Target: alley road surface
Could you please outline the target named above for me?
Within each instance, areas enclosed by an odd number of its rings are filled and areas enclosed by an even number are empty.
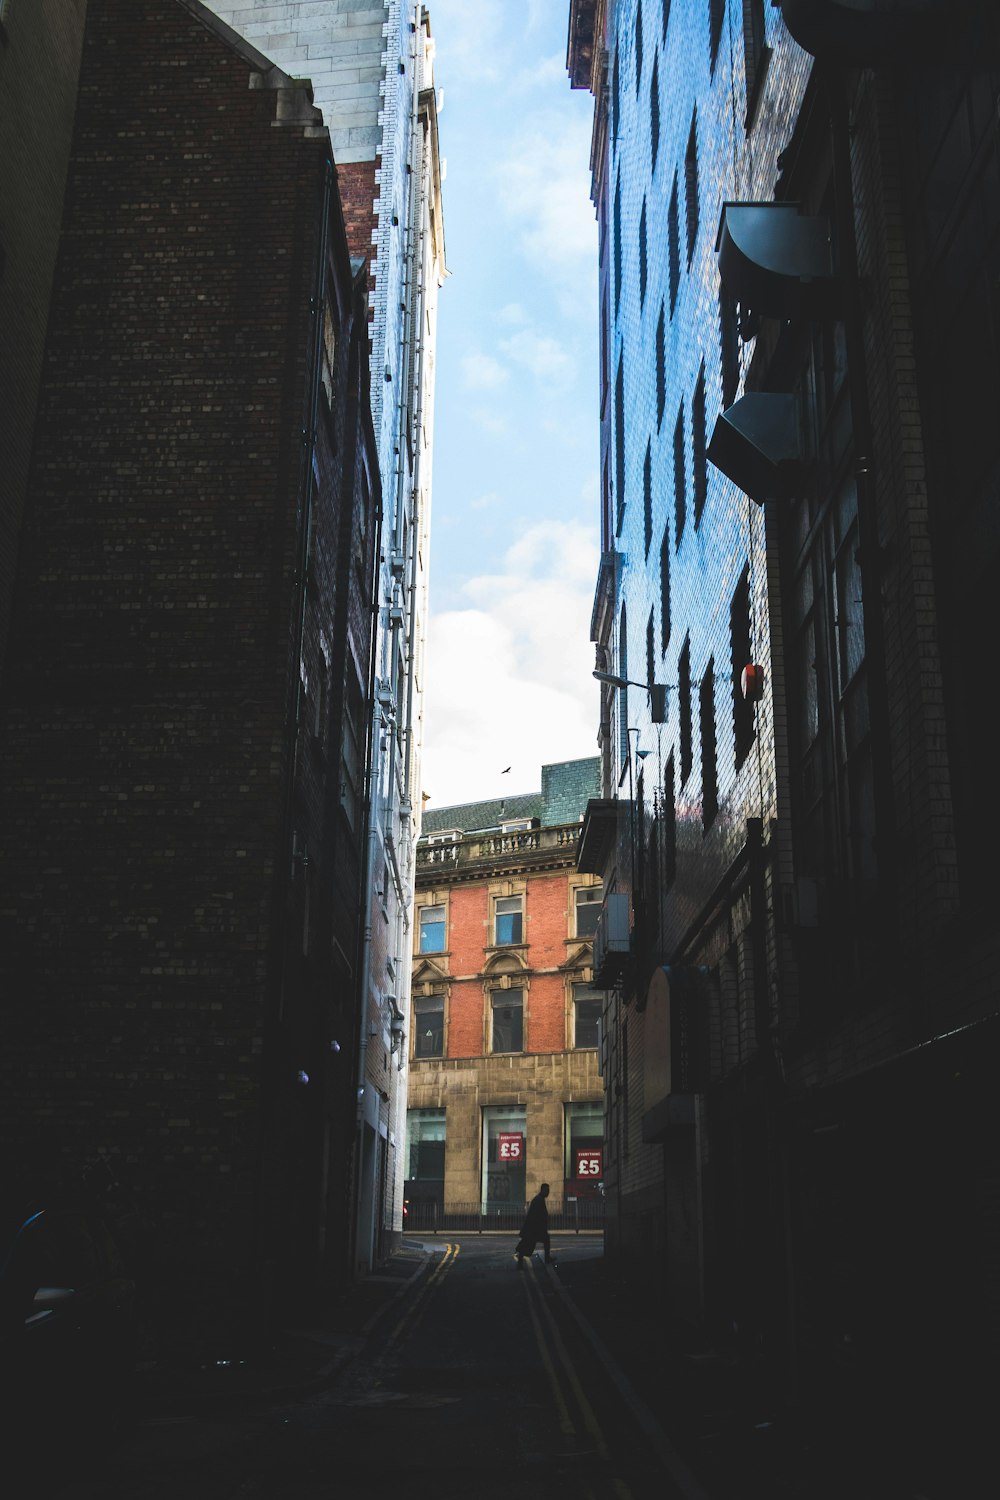
[[[371,1342],[329,1388],[314,1394],[170,1420],[148,1418],[98,1475],[59,1491],[60,1500],[271,1500],[314,1500],[361,1496],[453,1500],[667,1500],[680,1495],[648,1447],[539,1261],[515,1265],[510,1239],[469,1235],[425,1243],[434,1256],[428,1271],[388,1308]],[[600,1253],[600,1240],[583,1236],[554,1246],[560,1260]]]

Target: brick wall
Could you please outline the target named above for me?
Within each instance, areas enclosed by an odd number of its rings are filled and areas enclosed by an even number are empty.
[[[86,0],[38,0],[10,8],[0,31],[0,325],[3,329],[3,356],[0,362],[0,595],[0,664],[4,655],[37,394],[71,138]]]
[[[210,1259],[231,1287],[250,1275],[263,1128],[269,1123],[264,1193],[280,1190],[281,1162],[303,1155],[306,1117],[294,1095],[295,1045],[274,1032],[284,944],[302,940],[282,928],[285,887],[292,876],[287,816],[299,667],[298,633],[310,363],[316,331],[311,318],[329,148],[303,91],[269,88],[247,55],[174,0],[91,0],[7,674],[2,687],[4,816],[0,847],[6,992],[27,1002],[5,1010],[2,1134],[40,1178],[61,1163],[72,1174],[100,1154],[117,1161],[160,1226],[162,1253]],[[314,582],[329,616],[344,570],[336,516],[319,520],[325,555]],[[315,503],[346,508],[349,536],[358,472],[331,473],[328,454]],[[301,813],[323,838],[324,798],[307,787]],[[333,243],[350,308],[350,275],[342,233]],[[355,372],[355,422],[367,394]],[[353,601],[355,634],[368,607]]]

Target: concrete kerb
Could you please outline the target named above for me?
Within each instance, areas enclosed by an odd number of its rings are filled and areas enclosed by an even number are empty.
[[[405,1278],[382,1278],[377,1271],[361,1280],[368,1283],[382,1281],[395,1286],[356,1333],[341,1333],[320,1329],[284,1328],[280,1337],[287,1343],[330,1349],[330,1357],[304,1373],[295,1373],[292,1369],[265,1371],[243,1383],[211,1390],[180,1383],[172,1390],[157,1391],[143,1402],[148,1417],[161,1409],[182,1407],[222,1409],[232,1405],[314,1394],[334,1384],[344,1371],[367,1346],[383,1317],[407,1294],[426,1271],[436,1249],[411,1242],[406,1248],[420,1253],[420,1260],[414,1271]]]
[[[540,1261],[563,1305],[604,1367],[609,1378],[649,1443],[669,1477],[685,1500],[712,1500],[712,1496],[704,1488],[673,1446],[658,1420],[633,1387],[610,1351],[582,1313],[558,1278],[557,1268]]]

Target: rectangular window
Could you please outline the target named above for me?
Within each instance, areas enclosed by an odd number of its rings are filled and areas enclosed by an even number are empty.
[[[653,508],[652,491],[652,477],[651,442],[648,442],[644,460],[643,479],[644,552],[648,555],[652,536],[652,512]]]
[[[678,664],[678,685],[680,728],[680,781],[682,786],[686,783],[692,767],[693,754],[692,745],[693,738],[692,723],[692,694],[690,652],[690,640],[686,639]]]
[[[526,1204],[527,1140],[525,1108],[516,1106],[487,1106],[483,1110],[482,1173],[482,1201],[486,1210],[509,1210],[521,1215]],[[520,1221],[520,1217],[511,1227],[516,1235]]]
[[[574,890],[575,930],[574,935],[578,938],[591,938],[595,932],[603,898],[603,886],[597,885],[588,887],[579,887]]]
[[[710,660],[700,686],[699,710],[702,765],[702,810],[703,824],[706,831],[715,819],[718,811],[717,746],[714,694],[714,661]]]
[[[743,15],[746,92],[746,106],[745,125],[749,130],[754,116],[769,58],[766,42],[765,7],[764,0],[743,0]]]
[[[673,315],[676,305],[679,289],[680,267],[678,191],[677,177],[675,172],[668,208],[668,251],[669,297],[670,314]]]
[[[665,406],[666,394],[665,371],[665,313],[664,306],[661,301],[656,334],[656,382],[657,404],[657,431],[661,428]]]
[[[565,1104],[565,1178],[564,1193],[566,1198],[598,1198],[604,1173],[604,1107],[602,1102],[581,1102]]]
[[[688,267],[691,263],[697,239],[700,207],[699,200],[698,162],[697,145],[697,116],[695,111],[692,120],[685,158],[686,243]]]
[[[692,403],[692,450],[694,487],[693,492],[694,524],[699,525],[706,501],[708,484],[707,451],[705,371],[702,363]]]
[[[346,707],[342,748],[342,767],[341,800],[342,806],[352,828],[357,826],[360,809],[362,770],[362,748],[364,744],[363,719],[364,701],[360,686],[354,672],[349,669],[347,675]]]
[[[621,193],[620,172],[616,184],[613,206],[613,257],[614,279],[614,302],[616,315],[619,309],[621,297],[622,267]]]
[[[708,0],[710,35],[710,45],[711,65],[713,72],[717,58],[726,9],[726,0]]]
[[[623,354],[620,354],[616,373],[614,423],[615,455],[616,517],[616,531],[620,534],[625,510],[625,455]]]
[[[675,545],[679,547],[683,533],[686,516],[686,464],[683,401],[679,409],[674,431],[673,455],[675,504]]]
[[[749,570],[745,567],[732,599],[730,616],[731,660],[735,756],[737,769],[742,766],[750,752],[754,737],[754,710],[752,701],[745,698],[742,689],[742,676],[744,668],[752,661],[749,584]]]
[[[523,1000],[523,991],[512,989],[491,992],[491,1051],[495,1054],[518,1053],[524,1051]]]
[[[413,1057],[418,1058],[440,1057],[444,1055],[444,997],[440,995],[414,997],[412,1004],[413,1014]]]
[[[648,266],[647,257],[647,213],[646,202],[644,198],[641,212],[639,234],[639,266],[640,306],[644,305],[647,285]]]
[[[440,953],[445,951],[445,922],[446,910],[444,905],[421,907],[419,915],[419,953]]]
[[[603,996],[584,985],[573,985],[573,1048],[578,1049],[587,1049],[596,1048],[599,1043],[599,1032],[603,1008]]]
[[[669,527],[665,525],[662,538],[660,552],[660,608],[661,652],[666,653],[670,636],[670,542]]]
[[[726,410],[736,399],[739,385],[740,369],[738,326],[738,305],[736,299],[720,287],[719,312],[720,330],[722,407]]]
[[[517,945],[523,943],[523,896],[518,896],[494,898],[494,946]]]
[[[406,1128],[406,1178],[414,1182],[443,1181],[444,1175],[446,1132],[446,1112],[444,1108],[408,1109]]]

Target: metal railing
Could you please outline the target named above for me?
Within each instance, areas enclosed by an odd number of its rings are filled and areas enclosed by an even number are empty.
[[[403,1231],[437,1234],[446,1232],[503,1233],[515,1236],[519,1233],[528,1205],[485,1203],[453,1203],[442,1206],[435,1202],[407,1200]],[[561,1210],[549,1210],[549,1232],[602,1232],[605,1224],[605,1204],[602,1198],[567,1201]]]

